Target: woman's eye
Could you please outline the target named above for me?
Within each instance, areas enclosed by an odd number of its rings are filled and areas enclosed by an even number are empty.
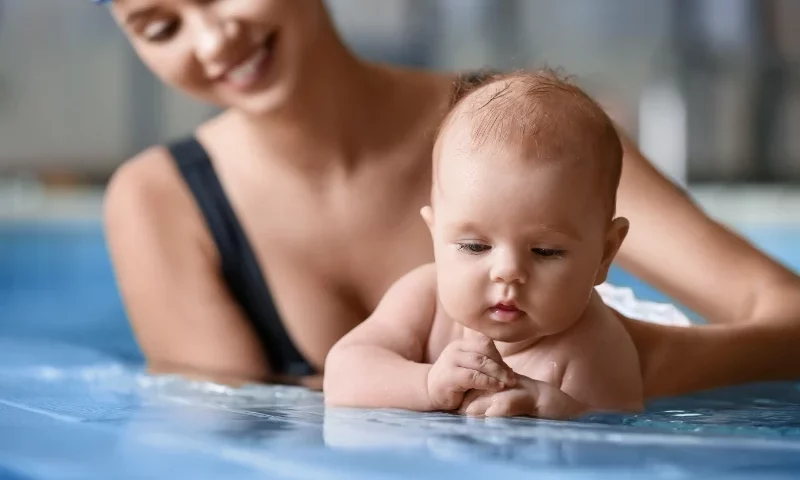
[[[538,256],[544,258],[559,257],[557,258],[563,257],[565,252],[562,250],[542,248],[535,248],[531,251]]]
[[[177,32],[178,24],[176,21],[171,21],[162,20],[158,21],[154,21],[147,24],[142,31],[142,35],[149,41],[159,42],[167,40]]]
[[[489,250],[491,247],[487,245],[476,243],[459,243],[459,250],[465,251],[473,254],[482,253]]]

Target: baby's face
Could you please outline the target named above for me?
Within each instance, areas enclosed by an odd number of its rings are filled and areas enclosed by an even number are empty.
[[[627,230],[627,225],[609,224],[594,174],[566,161],[537,162],[519,157],[531,154],[512,147],[486,146],[474,151],[450,149],[445,145],[439,152],[437,178],[432,207],[422,211],[432,233],[438,276],[438,289],[441,306],[455,320],[500,342],[518,342],[563,331],[575,322],[585,310],[594,286],[604,281],[610,263]]]

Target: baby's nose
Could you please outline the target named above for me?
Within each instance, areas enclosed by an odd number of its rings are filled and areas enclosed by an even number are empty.
[[[511,252],[498,252],[495,263],[493,264],[490,275],[493,282],[512,283],[518,283],[523,284],[527,282],[528,278],[528,273],[523,259]]]

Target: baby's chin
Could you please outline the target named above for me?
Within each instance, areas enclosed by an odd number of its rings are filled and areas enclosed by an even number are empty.
[[[478,321],[471,321],[459,322],[464,328],[481,334],[497,342],[508,343],[517,343],[533,341],[544,337],[542,333],[531,327],[530,323],[525,321],[527,319],[520,319],[515,322],[506,324],[483,318]]]
[[[497,342],[507,343],[511,344],[533,342],[555,335],[557,335],[567,330],[573,324],[565,325],[558,325],[554,324],[542,325],[532,319],[526,315],[512,322],[499,322],[491,319],[487,314],[477,319],[472,319],[468,321],[458,321],[463,327],[472,331],[477,332]]]

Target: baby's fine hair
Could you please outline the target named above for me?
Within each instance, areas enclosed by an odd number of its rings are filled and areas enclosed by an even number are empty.
[[[621,174],[623,149],[620,138],[613,123],[601,106],[568,78],[550,69],[502,74],[483,72],[459,78],[455,86],[451,107],[440,127],[437,145],[447,129],[455,123],[466,124],[470,128],[471,148],[478,149],[488,142],[525,146],[530,148],[537,161],[576,160],[595,170],[612,218],[615,212],[616,196]]]

